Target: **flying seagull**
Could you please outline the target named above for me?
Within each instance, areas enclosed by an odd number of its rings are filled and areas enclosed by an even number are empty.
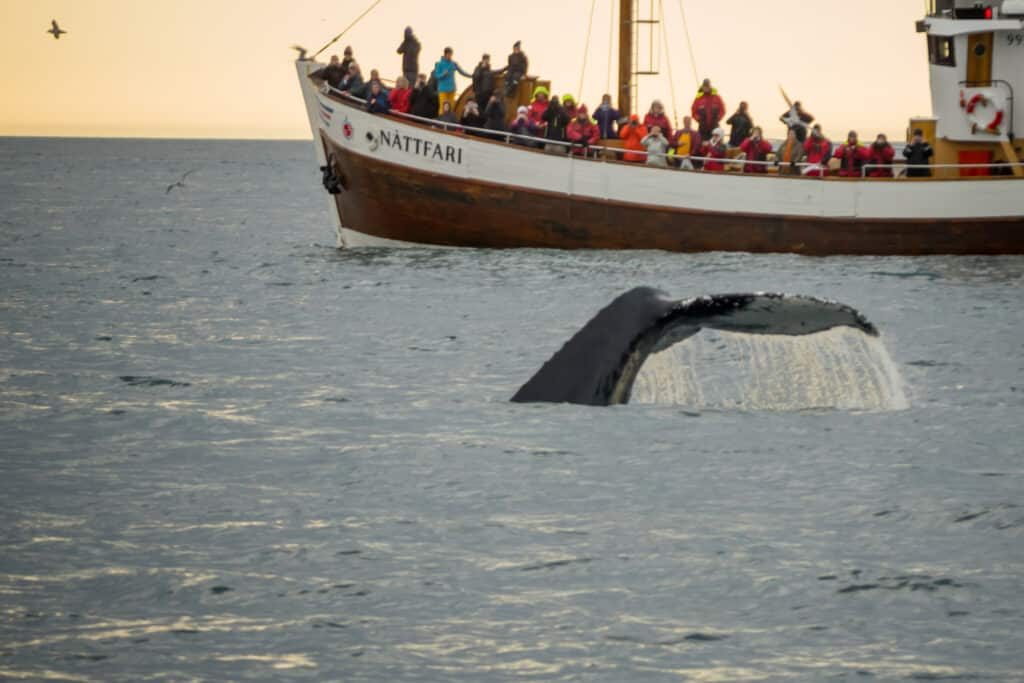
[[[51,21],[52,26],[53,27],[46,32],[52,34],[55,39],[59,39],[62,34],[66,34],[67,32],[59,27],[58,23],[55,19]]]
[[[182,175],[180,179],[174,183],[168,185],[165,194],[169,194],[173,189],[178,188],[185,188],[184,182],[187,177],[199,169],[191,169]]]
[[[294,45],[290,48],[299,52],[298,61],[307,61],[307,51],[305,48],[298,45]]]

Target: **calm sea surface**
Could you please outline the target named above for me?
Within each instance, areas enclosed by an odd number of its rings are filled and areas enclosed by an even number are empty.
[[[608,252],[391,250],[337,251],[310,143],[0,139],[0,679],[99,680],[514,681],[1024,680],[1024,260],[1020,258],[837,258]],[[608,409],[508,403],[507,399],[569,336],[618,293],[637,285],[655,285],[681,298],[708,292],[775,290],[833,298],[856,307],[874,323],[907,388],[907,410],[695,410],[673,405],[631,405]],[[166,188],[192,168],[182,187]]]

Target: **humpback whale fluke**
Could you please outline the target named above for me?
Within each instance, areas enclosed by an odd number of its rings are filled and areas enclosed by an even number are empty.
[[[807,335],[841,326],[853,327],[871,336],[878,336],[876,328],[855,309],[836,302],[803,296],[763,293],[710,295],[679,301],[656,289],[641,287],[627,292],[615,299],[569,340],[511,399],[515,402],[563,402],[598,406],[628,403],[637,374],[649,355],[665,349],[706,329],[769,335]]]

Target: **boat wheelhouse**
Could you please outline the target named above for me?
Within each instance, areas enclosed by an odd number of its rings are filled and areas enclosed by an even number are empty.
[[[933,116],[911,120],[907,132],[920,127],[936,150],[932,178],[849,178],[741,172],[743,164],[731,164],[725,173],[665,169],[617,160],[615,146],[590,148],[587,155],[553,154],[525,146],[514,135],[468,129],[448,129],[438,122],[397,113],[369,114],[364,104],[310,76],[320,65],[302,59],[296,64],[326,186],[331,187],[330,204],[341,246],[424,245],[501,248],[654,249],[688,252],[711,251],[778,252],[821,255],[1024,254],[1024,170],[1017,130],[1024,129],[1023,113],[1013,107],[1014,90],[1024,91],[1024,0],[996,0],[986,3],[934,0],[917,28],[928,37]],[[620,49],[620,111],[628,111],[635,70],[630,49]],[[620,45],[634,28],[635,4],[622,0]],[[532,77],[505,103],[510,111],[532,91]]]

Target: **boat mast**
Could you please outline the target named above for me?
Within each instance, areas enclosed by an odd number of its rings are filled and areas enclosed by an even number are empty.
[[[633,30],[634,0],[620,0],[619,64],[618,97],[618,109],[621,116],[629,116],[632,112],[632,103],[631,99],[634,69],[633,60]]]

